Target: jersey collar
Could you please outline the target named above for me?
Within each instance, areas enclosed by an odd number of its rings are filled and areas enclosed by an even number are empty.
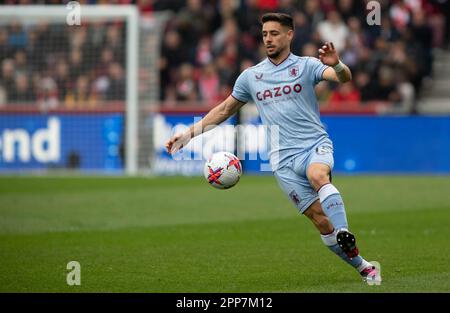
[[[291,60],[293,55],[291,51],[286,58],[278,64],[273,63],[268,56],[267,59],[273,66],[278,67],[286,63],[288,61],[286,60]]]

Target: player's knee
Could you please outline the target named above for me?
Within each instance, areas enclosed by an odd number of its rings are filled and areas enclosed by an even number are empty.
[[[330,182],[330,180],[329,175],[327,171],[323,169],[315,169],[311,170],[308,176],[309,179],[312,185],[317,189],[326,184]]]

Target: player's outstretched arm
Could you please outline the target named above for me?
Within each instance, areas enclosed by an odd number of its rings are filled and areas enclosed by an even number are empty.
[[[339,60],[338,54],[332,42],[327,42],[318,50],[319,54],[319,58],[322,63],[326,65],[331,66],[325,70],[323,74],[323,79],[325,80],[332,81],[340,83],[344,83],[349,81],[352,79],[352,75],[350,69],[343,63]]]
[[[177,134],[172,137],[168,141],[165,146],[168,153],[174,153],[186,146],[192,138],[203,133],[204,131],[208,131],[212,129],[230,117],[238,111],[245,103],[239,101],[230,95],[230,96],[221,103],[209,111],[203,118],[203,119],[191,126],[190,129],[183,133]]]

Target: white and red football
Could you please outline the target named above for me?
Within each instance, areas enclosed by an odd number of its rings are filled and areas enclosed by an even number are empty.
[[[210,185],[216,188],[221,189],[227,189],[232,187],[237,184],[242,174],[242,167],[240,161],[234,154],[227,152],[217,152],[212,155],[204,165],[204,174],[205,178]]]

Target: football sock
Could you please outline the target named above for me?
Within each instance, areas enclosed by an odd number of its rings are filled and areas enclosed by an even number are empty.
[[[365,268],[371,264],[368,262],[359,255],[355,257],[350,259],[337,243],[336,234],[337,234],[337,230],[335,229],[332,233],[325,235],[321,235],[321,238],[324,244],[333,252],[339,257],[346,262],[356,269],[359,273],[360,272]]]
[[[318,192],[321,205],[325,214],[327,215],[335,229],[348,229],[348,225],[346,215],[344,204],[341,196],[339,192],[335,187],[335,186],[330,183],[321,187]]]

